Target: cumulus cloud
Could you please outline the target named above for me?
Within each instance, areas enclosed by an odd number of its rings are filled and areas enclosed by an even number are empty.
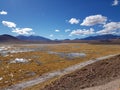
[[[15,23],[14,22],[6,21],[2,21],[2,23],[3,25],[8,27],[12,29],[12,32],[16,33],[20,35],[31,35],[36,33],[32,32],[32,28],[17,28]]]
[[[71,30],[70,29],[66,29],[65,32],[70,32]]]
[[[60,30],[55,30],[55,32],[60,32]]]
[[[119,2],[118,0],[114,0],[112,4],[112,6],[116,6],[120,3]]]
[[[90,35],[95,33],[93,28],[88,29],[90,30],[85,29],[81,30],[83,29],[73,30],[70,34],[70,36],[75,35]]]
[[[2,24],[10,28],[15,28],[16,26],[17,25],[13,22],[6,21],[2,21]]]
[[[80,20],[75,18],[71,18],[68,22],[71,24],[78,24]]]
[[[7,15],[7,12],[3,10],[0,12],[0,15]]]
[[[35,33],[33,31],[32,33],[32,28],[16,28],[11,31],[20,35],[31,35]]]
[[[107,20],[107,17],[103,16],[98,14],[99,15],[92,15],[87,17],[83,20],[83,24],[82,22],[81,25],[86,26],[92,26],[98,24],[105,24]]]
[[[51,34],[50,33],[50,37],[53,37],[55,35]]]
[[[105,24],[103,27],[104,29],[96,32],[96,33],[101,34],[120,34],[120,22],[112,22]]]

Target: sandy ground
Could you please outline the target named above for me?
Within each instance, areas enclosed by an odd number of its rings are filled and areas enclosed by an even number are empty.
[[[4,90],[21,90],[28,87],[38,84],[50,79],[54,78],[54,77],[63,75],[74,71],[81,68],[93,63],[97,62],[98,61],[105,60],[103,59],[109,58],[114,56],[116,55],[110,55],[102,57],[101,57],[94,60],[90,60],[79,64],[74,65],[70,67],[66,68],[62,70],[54,71],[43,75],[39,77],[32,80],[23,82],[18,84],[16,84],[7,88],[1,89]]]

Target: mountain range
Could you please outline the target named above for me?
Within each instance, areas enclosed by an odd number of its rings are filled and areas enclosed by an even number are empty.
[[[40,36],[32,36],[34,35],[26,36],[20,35],[15,37],[21,40],[32,41],[52,41],[50,39]]]
[[[118,43],[120,43],[120,36],[114,35],[109,34],[105,35],[92,36],[80,39],[68,40],[70,39],[61,40],[57,41],[55,40],[51,40],[47,38],[40,36],[32,36],[34,35],[28,36],[22,36],[24,35],[16,36],[17,37],[5,34],[2,35],[0,35],[0,43],[7,42],[11,42],[15,43],[13,42],[17,43],[15,42],[26,43],[68,43],[66,42],[71,43],[76,43],[74,42],[78,43],[82,43],[80,42],[87,43],[115,43],[113,42]]]
[[[120,36],[116,35],[108,34],[104,35],[91,36],[90,36],[79,40],[105,40],[116,39],[120,39]]]

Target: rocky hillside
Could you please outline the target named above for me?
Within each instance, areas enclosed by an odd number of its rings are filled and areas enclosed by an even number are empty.
[[[80,90],[85,88],[97,86],[105,84],[109,82],[117,79],[120,78],[120,55],[117,55],[117,56],[101,61],[95,63],[87,66],[83,68],[72,73],[66,75],[62,77],[58,80],[57,80],[51,84],[44,87],[46,88],[42,89],[43,90]]]

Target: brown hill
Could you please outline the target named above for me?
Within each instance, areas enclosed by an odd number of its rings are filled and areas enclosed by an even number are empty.
[[[101,61],[94,63],[83,68],[72,73],[65,75],[58,80],[54,81],[52,84],[45,86],[45,88],[41,90],[78,90],[86,88],[91,87],[102,85],[109,82],[117,79],[120,78],[120,55],[117,55],[117,56]]]
[[[5,35],[0,35],[0,43],[9,42],[20,42],[20,40],[19,39],[15,37],[10,35],[4,34]]]

